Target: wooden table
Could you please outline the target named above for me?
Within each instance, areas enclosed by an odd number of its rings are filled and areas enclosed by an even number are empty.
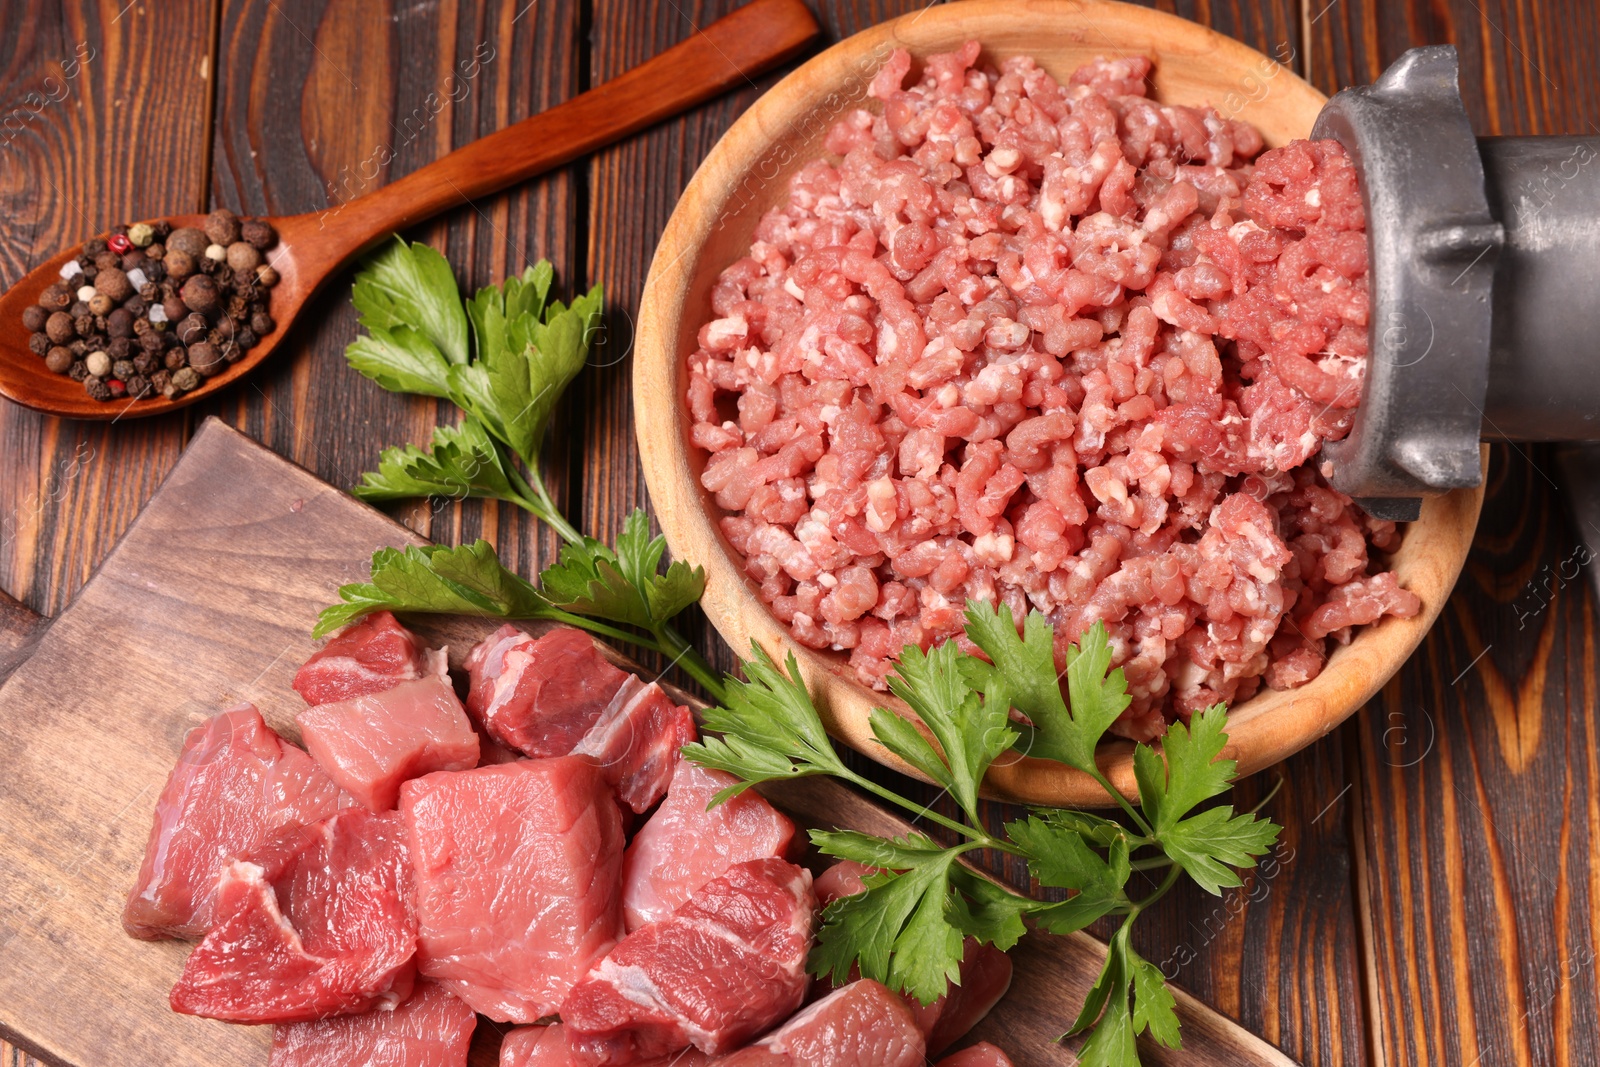
[[[1277,863],[1222,899],[1177,892],[1138,924],[1137,949],[1202,998],[1309,1064],[1600,1064],[1600,727],[1596,723],[1596,610],[1577,569],[1582,558],[1546,453],[1499,446],[1477,544],[1452,601],[1425,646],[1380,697],[1331,737],[1238,790],[1246,807],[1282,776],[1271,813],[1287,827]],[[0,4],[0,284],[52,251],[127,219],[218,206],[277,215],[309,210],[354,194],[623,71],[728,10],[737,0],[513,0],[507,3],[277,0]],[[423,440],[448,406],[385,394],[346,368],[341,351],[356,331],[345,285],[334,286],[279,360],[224,397],[174,416],[104,425],[66,423],[0,404],[0,585],[46,615],[68,602],[168,471],[200,417],[214,413],[336,484],[351,484],[384,444]],[[631,431],[628,354],[644,268],[679,191],[713,142],[773,77],[513,193],[460,210],[413,235],[444,249],[468,287],[489,283],[541,256],[554,261],[562,291],[600,281],[607,291],[607,335],[558,416],[550,458],[552,488],[582,529],[611,538],[628,510],[646,501]],[[1409,45],[1449,41],[1462,50],[1463,96],[1480,132],[1600,134],[1600,10],[1589,0],[1183,0],[1175,9],[1276,56],[1327,92],[1371,79]],[[549,560],[556,542],[519,512],[476,503],[406,508],[405,522],[439,541],[488,537],[528,573]],[[919,0],[823,0],[820,14],[832,39],[920,5]],[[33,1062],[0,1043],[0,1064]],[[729,663],[712,632],[704,642]]]

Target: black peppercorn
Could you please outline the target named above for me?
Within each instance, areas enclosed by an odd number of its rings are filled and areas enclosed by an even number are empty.
[[[92,315],[86,301],[76,301],[67,309],[67,313],[75,320],[81,317]]]
[[[93,399],[100,401],[109,401],[112,397],[111,389],[102,378],[88,377],[83,380],[87,394]]]
[[[74,330],[79,337],[87,338],[95,333],[95,326],[93,316],[86,312],[73,318]]]
[[[276,325],[269,313],[262,308],[254,311],[250,319],[251,330],[259,337],[270,335],[274,330]]]
[[[125,383],[128,396],[137,399],[142,399],[153,394],[148,379],[141,375],[136,374],[127,378]]]
[[[29,345],[30,351],[36,355],[45,355],[51,347],[51,343],[47,334],[41,331],[30,334]]]
[[[60,344],[65,344],[74,339],[75,335],[73,318],[64,311],[56,311],[49,316],[46,323],[46,333],[50,341]]]
[[[80,340],[72,340],[67,346],[72,353],[78,357],[82,357],[92,350],[86,341]]]
[[[32,305],[24,310],[22,317],[24,328],[32,332],[42,331],[49,316],[49,312],[44,307],[37,305]]]
[[[114,360],[128,358],[133,346],[129,338],[123,337],[110,338],[105,348],[108,355]]]
[[[107,244],[104,238],[95,237],[85,242],[84,247],[84,254],[92,257],[107,250]]]
[[[258,338],[248,326],[238,328],[235,335],[235,343],[241,351],[247,351],[253,348],[258,342]]]
[[[160,288],[155,282],[148,282],[138,290],[139,297],[147,306],[151,303],[160,301]]]
[[[170,383],[171,372],[163,368],[152,373],[149,377],[151,387],[154,393],[163,393]]]
[[[187,354],[184,348],[174,347],[166,352],[164,359],[164,367],[170,371],[175,371],[187,365]]]
[[[125,272],[143,268],[146,262],[146,255],[142,249],[133,249],[121,257],[120,266]]]
[[[114,378],[125,380],[130,377],[135,373],[135,368],[131,360],[123,359],[119,360],[115,360],[112,365],[111,373]]]
[[[179,322],[175,332],[179,341],[186,345],[203,340],[209,328],[209,324],[203,315],[195,312],[188,315]]]
[[[147,258],[154,261],[162,260],[166,254],[166,248],[164,244],[159,241],[154,241],[144,250]]]
[[[224,317],[219,320],[214,328],[210,333],[208,339],[215,343],[230,341],[234,338],[236,326],[233,319]]]
[[[82,382],[89,377],[89,375],[86,362],[82,359],[76,359],[68,368],[67,374],[70,379],[77,382]]]
[[[242,220],[240,227],[240,238],[261,252],[272,247],[276,242],[277,236],[272,226],[263,220],[255,219]]]
[[[94,265],[100,272],[111,269],[120,269],[121,257],[116,253],[107,250],[99,253],[95,256]]]
[[[144,317],[148,309],[148,304],[141,298],[136,296],[126,301],[122,307],[138,319]]]
[[[169,222],[163,220],[152,224],[152,232],[154,241],[165,241],[172,232],[173,228]]]
[[[106,329],[112,338],[125,338],[133,335],[138,321],[127,307],[119,307],[106,316]]]
[[[146,352],[141,352],[133,357],[132,363],[136,373],[143,376],[148,377],[161,368],[161,362],[154,353]]]
[[[142,352],[158,354],[166,347],[164,336],[160,333],[153,330],[138,336],[138,344]]]
[[[143,269],[150,280],[157,283],[163,282],[167,276],[167,270],[163,261],[157,260],[153,260],[146,264]]]

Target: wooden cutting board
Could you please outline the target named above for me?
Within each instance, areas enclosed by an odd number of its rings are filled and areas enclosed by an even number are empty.
[[[119,927],[120,908],[140,862],[155,801],[187,731],[216,710],[241,699],[256,702],[272,726],[294,737],[292,673],[314,648],[309,635],[317,610],[334,599],[338,584],[363,578],[372,550],[420,540],[403,527],[213,419],[204,424],[167,480],[69,608],[46,624],[16,604],[0,605],[0,671],[11,670],[0,689],[0,956],[0,1032],[46,1060],[76,1067],[137,1065],[266,1067],[270,1028],[235,1026],[173,1014],[165,1004],[189,946],[131,940]],[[1018,946],[1013,990],[979,1032],[1008,1050],[1020,1067],[1075,1062],[1055,1040],[1099,969],[1105,947],[1091,938],[1035,936]],[[1288,1065],[1287,1057],[1230,1021],[1180,993],[1185,1050],[1146,1049],[1145,1063]],[[898,833],[906,824],[835,782],[809,779],[773,792],[803,822]],[[451,641],[453,664],[492,623],[454,618],[422,632]],[[473,1064],[494,1064],[501,1028],[484,1020],[474,1044]]]

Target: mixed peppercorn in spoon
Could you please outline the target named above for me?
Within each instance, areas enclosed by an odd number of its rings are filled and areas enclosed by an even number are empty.
[[[97,400],[171,398],[195,389],[236,361],[276,328],[269,310],[270,292],[280,278],[265,256],[279,238],[269,223],[220,209],[207,216],[203,227],[173,227],[165,221],[118,226],[108,236],[87,241],[80,255],[61,266],[61,280],[45,288],[38,303],[23,310],[23,324],[30,333],[30,350],[43,358],[48,369],[83,383],[89,396]]]

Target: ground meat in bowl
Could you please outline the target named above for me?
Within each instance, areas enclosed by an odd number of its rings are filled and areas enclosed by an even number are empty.
[[[1096,60],[1061,84],[1026,57],[985,68],[975,43],[931,59],[909,89],[910,56],[896,51],[870,85],[882,111],[855,110],[828,133],[827,152],[794,175],[786,202],[760,220],[749,253],[721,274],[688,371],[693,442],[709,454],[701,481],[725,513],[720,526],[773,611],[806,646],[847,652],[861,681],[881,689],[902,646],[959,639],[968,597],[1047,614],[1061,650],[1097,620],[1105,622],[1134,699],[1116,730],[1142,740],[1207,704],[1305,684],[1322,670],[1331,641],[1349,641],[1353,627],[1419,611],[1419,600],[1370,557],[1395,547],[1399,534],[1329,487],[1308,459],[1348,432],[1367,357],[1366,239],[1354,167],[1336,142],[1295,142],[1267,153],[1256,130],[1210,110],[1164,105],[1146,98],[1147,59]]]

